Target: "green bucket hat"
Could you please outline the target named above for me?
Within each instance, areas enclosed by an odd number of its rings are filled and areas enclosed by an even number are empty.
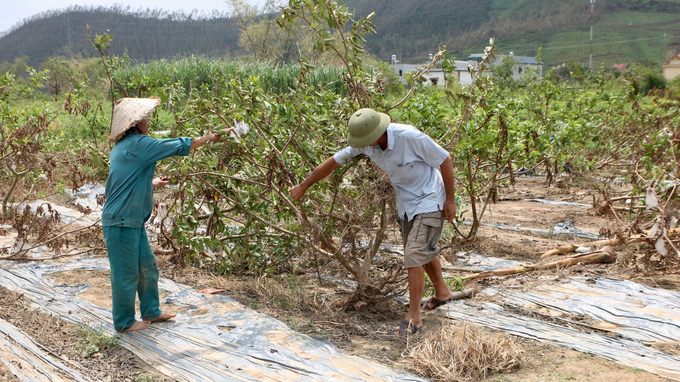
[[[347,140],[349,145],[354,148],[363,148],[372,144],[377,141],[386,130],[390,123],[391,119],[387,114],[377,112],[369,108],[364,108],[355,112],[350,118],[348,124],[348,128],[349,132]]]

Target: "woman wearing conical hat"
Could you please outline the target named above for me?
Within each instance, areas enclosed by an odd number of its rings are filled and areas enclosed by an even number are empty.
[[[153,178],[157,161],[174,156],[187,156],[190,151],[207,143],[220,141],[219,136],[214,134],[192,139],[187,137],[171,139],[154,139],[146,135],[149,130],[149,116],[160,102],[159,98],[122,98],[115,103],[109,140],[115,143],[110,155],[110,170],[106,185],[106,200],[102,215],[103,230],[111,269],[112,307],[114,326],[117,331],[133,331],[146,329],[151,323],[170,320],[174,315],[161,312],[159,305],[158,280],[159,274],[156,260],[151,248],[144,226],[153,209],[153,188],[168,184],[169,178]],[[135,319],[135,294],[139,295],[142,322]]]

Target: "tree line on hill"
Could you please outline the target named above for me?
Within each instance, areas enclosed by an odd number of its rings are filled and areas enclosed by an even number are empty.
[[[125,52],[135,60],[145,61],[182,55],[205,55],[216,57],[233,54],[237,47],[239,26],[225,13],[214,12],[208,15],[157,10],[133,10],[116,6],[112,7],[91,7],[73,6],[63,10],[44,12],[27,19],[21,24],[14,27],[0,39],[0,62],[12,62],[16,57],[27,56],[29,65],[38,66],[52,56],[79,54],[86,57],[93,56],[95,52],[88,38],[88,34],[113,33],[116,37],[110,48],[111,53],[121,55]]]
[[[590,2],[581,0],[520,0],[516,1],[494,0],[439,0],[421,1],[397,0],[388,2],[379,0],[346,0],[346,6],[359,17],[375,12],[374,22],[377,27],[377,33],[367,37],[366,50],[387,61],[395,53],[403,62],[416,63],[424,62],[429,53],[433,53],[438,44],[444,44],[453,55],[463,58],[470,53],[479,53],[490,37],[495,37],[497,42],[505,40],[516,40],[537,48],[546,37],[561,31],[588,31],[590,22]],[[595,2],[594,11],[595,21],[603,16],[627,11],[680,14],[680,0],[610,0]],[[583,44],[586,40],[577,42]]]
[[[251,7],[241,0],[227,0],[228,12],[197,13],[170,12],[159,9],[133,9],[129,7],[73,6],[62,10],[43,12],[25,20],[0,37],[0,63],[19,68],[19,63],[39,67],[51,57],[91,57],[96,54],[87,35],[110,33],[115,36],[109,50],[114,55],[127,55],[134,63],[160,59],[195,55],[212,58],[248,58],[253,61],[279,63],[296,62],[301,50],[307,58],[313,49],[310,38],[293,30],[281,31],[274,21],[276,9],[272,7],[261,10]],[[374,12],[373,22],[378,32],[367,36],[366,50],[381,61],[388,61],[394,53],[404,63],[422,63],[443,44],[453,56],[464,59],[467,54],[480,52],[492,35],[500,47],[526,46],[524,55],[533,56],[537,48],[550,43],[550,36],[580,32],[587,33],[590,20],[590,3],[580,0],[520,0],[516,1],[498,0],[427,0],[423,1],[401,0],[345,0],[345,7],[358,18]],[[663,14],[680,14],[680,0],[612,0],[595,4],[595,19],[615,15],[619,12],[649,12],[648,27],[662,22],[654,18]],[[619,54],[618,62],[633,62],[651,58],[654,49],[632,49],[627,53],[606,51],[603,55]],[[566,53],[548,50],[545,57],[551,66],[585,57],[582,52],[571,51]],[[581,34],[560,40],[561,45],[582,45],[587,42]],[[665,23],[663,28],[671,27],[670,34],[678,25]],[[678,44],[670,39],[668,49],[675,49]],[[636,37],[638,32],[630,30],[631,39]]]

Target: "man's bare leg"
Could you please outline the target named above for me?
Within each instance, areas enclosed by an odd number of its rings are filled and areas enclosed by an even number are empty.
[[[153,322],[162,322],[170,320],[176,316],[175,314],[163,313],[161,313],[158,317],[151,319],[145,319],[142,321],[150,323]]]
[[[435,290],[435,298],[441,301],[444,301],[449,298],[453,296],[449,290],[446,284],[442,274],[441,268],[441,264],[438,255],[429,263],[423,266],[434,286]],[[429,303],[428,306],[429,308],[433,308],[435,306]]]
[[[126,332],[130,332],[142,330],[149,328],[150,322],[146,321],[137,321],[129,328],[122,331]]]
[[[409,321],[417,328],[422,327],[422,321],[420,317],[420,305],[424,288],[424,272],[422,266],[412,268],[408,268],[409,296],[410,301],[409,306],[409,310],[405,319]],[[395,334],[399,334],[396,330]]]

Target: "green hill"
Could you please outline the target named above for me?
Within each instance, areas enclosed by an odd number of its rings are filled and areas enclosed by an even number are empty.
[[[544,49],[543,61],[549,67],[573,60],[588,64],[590,45],[590,2],[586,0],[479,0],[475,2],[460,0],[401,1],[361,0],[346,0],[346,6],[358,16],[375,12],[374,20],[378,33],[368,37],[367,49],[386,61],[394,53],[405,63],[423,62],[429,53],[434,53],[439,43],[443,44],[460,59],[472,53],[481,53],[490,36],[496,38],[497,51],[533,56],[541,45]],[[610,0],[596,2],[594,17],[593,66],[646,61],[661,63],[666,55],[663,35],[667,32],[666,51],[676,51],[680,46],[680,26],[680,0]]]
[[[220,57],[237,49],[239,28],[233,20],[222,14],[196,19],[193,14],[171,13],[160,10],[149,10],[142,12],[131,12],[123,8],[83,7],[75,6],[62,11],[55,11],[43,13],[26,20],[18,27],[11,30],[0,39],[0,62],[12,62],[15,57],[28,56],[30,65],[37,66],[50,57],[73,53],[87,57],[97,54],[87,38],[88,28],[92,34],[114,33],[114,38],[110,48],[111,53],[121,55],[126,51],[133,60],[147,61],[156,59],[195,54]]]
[[[590,4],[588,0],[479,0],[475,1],[463,0],[346,0],[345,5],[358,16],[374,12],[377,33],[368,37],[367,50],[385,61],[395,53],[403,63],[421,63],[443,43],[458,59],[472,53],[480,53],[490,37],[496,37],[497,51],[533,56],[540,45],[544,48],[543,60],[549,67],[573,60],[588,64],[589,49]],[[94,33],[109,31],[115,35],[111,48],[112,53],[121,54],[126,50],[131,59],[141,61],[195,54],[217,57],[237,54],[238,24],[223,14],[199,18],[191,15],[171,14],[160,10],[133,12],[120,8],[99,8],[73,7],[66,10],[45,13],[33,17],[0,38],[0,63],[24,55],[28,56],[31,65],[37,66],[47,58],[69,51],[89,56],[95,53],[87,38],[87,24]],[[643,61],[661,63],[667,54],[680,49],[680,17],[680,0],[610,0],[597,2],[594,14],[594,39],[593,50],[594,66]]]

